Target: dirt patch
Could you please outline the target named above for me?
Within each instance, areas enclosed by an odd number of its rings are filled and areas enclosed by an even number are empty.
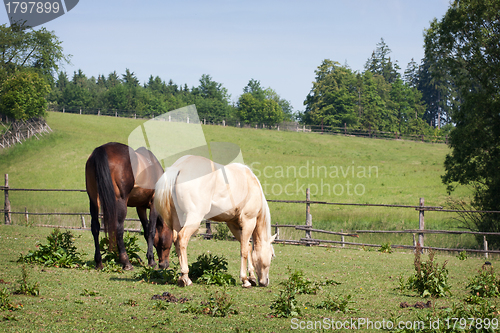
[[[153,295],[151,299],[154,300],[165,300],[166,302],[177,303],[184,303],[189,301],[189,299],[187,298],[178,298],[168,292],[164,292],[162,295]]]
[[[412,305],[407,303],[408,302],[401,302],[400,305],[401,308],[406,308],[411,307],[419,309],[430,308],[432,308],[432,302],[430,301],[425,302],[427,303],[421,302],[416,302],[416,303]]]

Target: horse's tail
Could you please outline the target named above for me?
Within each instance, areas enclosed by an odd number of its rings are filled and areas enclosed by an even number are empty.
[[[109,167],[108,156],[104,147],[97,147],[92,154],[96,181],[100,203],[103,212],[104,230],[108,235],[109,245],[110,250],[114,250],[116,247],[116,237],[117,227],[115,222],[117,218],[116,200],[115,196],[114,187]]]
[[[164,223],[166,223],[171,230],[173,229],[172,221],[171,217],[173,204],[173,196],[174,186],[176,182],[180,170],[175,167],[171,167],[166,169],[165,173],[160,177],[156,184],[155,189],[154,207],[163,219]]]

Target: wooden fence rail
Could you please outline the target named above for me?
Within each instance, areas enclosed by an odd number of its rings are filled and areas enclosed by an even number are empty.
[[[417,244],[416,237],[418,235],[418,242],[423,249],[433,249],[443,251],[465,251],[475,253],[484,253],[487,258],[489,253],[500,253],[500,250],[489,250],[486,236],[500,236],[500,233],[492,232],[481,232],[454,230],[425,230],[424,211],[443,212],[452,212],[461,213],[465,212],[484,213],[500,213],[500,211],[479,211],[449,210],[439,206],[424,206],[424,198],[420,198],[419,205],[396,205],[341,203],[318,201],[311,201],[309,188],[306,191],[306,200],[268,200],[268,202],[295,204],[306,204],[306,214],[305,225],[285,224],[273,224],[275,232],[278,236],[276,242],[295,244],[316,245],[323,243],[339,244],[343,247],[346,245],[371,247],[381,247],[381,245],[350,242],[345,242],[345,237],[359,238],[359,234],[364,234],[368,233],[375,234],[379,233],[400,234],[413,234],[413,245],[390,245],[395,248],[402,248],[415,249]],[[353,232],[333,231],[317,229],[313,228],[311,209],[311,205],[331,205],[400,208],[406,208],[418,211],[419,217],[419,229],[397,230],[358,230]],[[84,216],[91,215],[87,212],[77,212],[73,213],[67,212],[28,212],[27,208],[23,211],[12,211],[9,195],[10,191],[76,192],[86,192],[86,190],[74,189],[46,189],[12,188],[9,185],[9,181],[8,174],[5,174],[5,185],[0,187],[4,192],[5,199],[3,212],[4,212],[4,224],[12,224],[12,214],[24,215],[27,223],[30,215],[41,215],[80,216],[82,223],[80,229],[87,229]],[[452,234],[456,235],[463,234],[483,235],[483,249],[465,249],[430,247],[424,246],[424,234]],[[279,237],[280,228],[291,228],[305,232],[305,237],[298,240],[286,240]],[[320,233],[332,235],[341,236],[341,241],[317,239],[312,237],[312,233]],[[205,238],[212,238],[213,235],[211,225],[218,222],[205,221],[206,229]],[[126,221],[139,221],[139,219],[127,218]],[[129,231],[140,231],[140,229],[126,229]]]

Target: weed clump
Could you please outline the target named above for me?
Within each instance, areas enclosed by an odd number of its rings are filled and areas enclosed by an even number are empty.
[[[125,249],[128,256],[129,260],[132,264],[141,264],[142,262],[141,258],[139,254],[142,251],[138,243],[138,239],[137,235],[131,235],[128,231],[123,238]],[[100,241],[99,244],[103,262],[113,262],[119,263],[119,258],[118,251],[116,248],[112,252],[109,248],[109,240],[107,237],[103,237]]]
[[[448,271],[446,267],[447,261],[445,261],[440,267],[438,263],[434,262],[435,257],[435,253],[433,250],[429,251],[429,257],[428,261],[422,261],[421,254],[421,246],[417,244],[414,261],[415,274],[409,277],[405,284],[403,278],[400,279],[400,285],[399,289],[401,290],[405,289],[417,291],[422,297],[426,297],[430,296],[435,297],[443,297],[447,295],[451,295],[450,288],[448,281]]]
[[[20,255],[18,262],[42,264],[46,266],[70,268],[82,267],[84,264],[81,258],[81,255],[74,244],[74,237],[71,231],[62,232],[56,227],[47,238],[48,244],[37,244],[38,249],[34,251],[30,250],[26,256]]]
[[[204,314],[209,315],[213,317],[225,317],[230,314],[238,314],[238,311],[234,307],[230,295],[224,290],[221,291],[217,290],[213,293],[209,294],[208,300],[204,301],[197,305],[186,303],[183,308],[180,312],[183,313]]]
[[[471,278],[469,283],[466,288],[469,289],[472,296],[483,297],[496,297],[500,295],[500,281],[497,277],[492,266],[490,265],[483,265],[479,271],[477,275]]]
[[[190,276],[193,282],[210,285],[216,285],[223,286],[236,285],[236,281],[227,271],[227,259],[223,256],[217,256],[210,253],[198,256],[197,260],[190,265],[189,268]]]

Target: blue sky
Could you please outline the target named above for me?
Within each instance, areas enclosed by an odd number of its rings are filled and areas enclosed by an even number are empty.
[[[361,70],[382,37],[392,51],[392,60],[397,60],[403,71],[413,57],[419,64],[423,54],[423,31],[435,17],[440,19],[449,7],[449,1],[443,0],[404,1],[400,0],[302,1],[264,1],[218,0],[193,1],[81,0],[76,7],[65,15],[43,25],[60,37],[65,53],[72,54],[71,64],[63,67],[71,79],[73,72],[81,68],[88,77],[115,71],[122,75],[128,67],[143,84],[152,75],[167,81],[171,79],[178,85],[198,86],[201,75],[206,73],[229,90],[232,101],[236,101],[251,78],[259,80],[264,88],[271,87],[283,98],[290,101],[295,111],[304,110],[303,102],[310,90],[315,77],[314,71],[325,58],[349,65],[353,70]],[[0,23],[8,23],[6,11],[0,11]]]

